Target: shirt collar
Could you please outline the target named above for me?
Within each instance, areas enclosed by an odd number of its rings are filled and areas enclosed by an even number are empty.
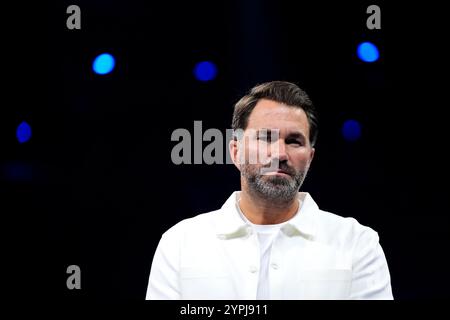
[[[314,237],[316,229],[316,214],[319,209],[317,205],[308,192],[299,192],[299,197],[301,204],[296,215],[284,225],[281,229],[287,236],[302,236],[310,240]],[[240,216],[236,205],[240,192],[241,191],[234,191],[218,212],[219,216],[217,227],[217,234],[220,239],[230,239],[250,235],[252,231],[251,226],[246,223]]]

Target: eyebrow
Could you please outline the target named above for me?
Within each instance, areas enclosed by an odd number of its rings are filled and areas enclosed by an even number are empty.
[[[300,132],[297,131],[295,132],[290,133],[286,136],[289,138],[299,138],[305,140],[306,140],[306,138],[304,134]]]
[[[306,137],[302,132],[298,131],[293,131],[295,132],[291,132],[285,137],[288,138],[299,138],[305,141],[306,141]],[[258,136],[265,133],[270,134],[272,134],[272,132],[276,132],[277,129],[262,128],[257,130],[257,134]]]

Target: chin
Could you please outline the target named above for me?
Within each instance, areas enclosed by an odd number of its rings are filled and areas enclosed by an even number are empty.
[[[289,183],[290,179],[289,177],[275,176],[270,175],[266,177],[270,182],[276,185],[279,185]]]

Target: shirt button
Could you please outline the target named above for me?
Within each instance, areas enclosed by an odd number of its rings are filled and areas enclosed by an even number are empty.
[[[272,262],[271,267],[276,270],[277,269],[279,268],[278,264],[274,263],[273,264]]]
[[[256,266],[250,266],[249,271],[252,273],[258,272],[256,271],[258,270]]]

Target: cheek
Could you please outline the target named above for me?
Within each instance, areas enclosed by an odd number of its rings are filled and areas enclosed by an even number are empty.
[[[309,166],[311,159],[311,154],[309,151],[305,150],[304,151],[302,150],[291,155],[291,160],[294,165],[299,168],[304,168]]]
[[[266,143],[262,143],[257,141],[248,141],[246,145],[241,150],[241,159],[245,160],[245,163],[256,164],[263,164],[267,162],[270,156],[270,145]]]
[[[248,164],[249,162],[250,156],[256,151],[254,151],[252,146],[247,143],[248,144],[242,145],[237,154],[239,161],[240,164]]]

